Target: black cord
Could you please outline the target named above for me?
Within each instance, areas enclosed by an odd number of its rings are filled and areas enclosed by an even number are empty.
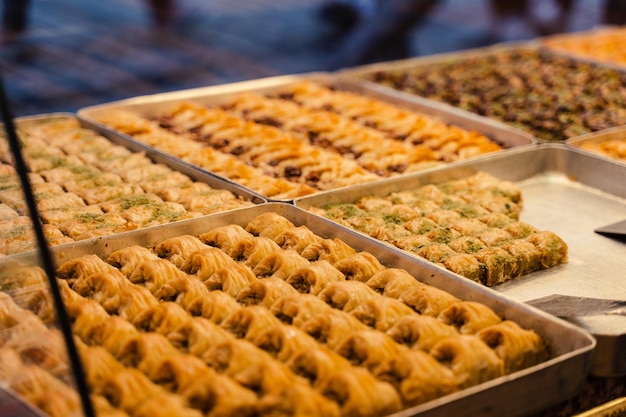
[[[68,357],[74,373],[76,387],[81,400],[85,417],[95,417],[93,407],[91,402],[84,372],[74,341],[70,321],[64,306],[60,290],[56,279],[54,263],[40,222],[36,203],[27,173],[27,168],[22,155],[18,136],[15,127],[4,85],[2,74],[0,72],[0,108],[7,137],[14,160],[15,167],[21,183],[28,209],[31,217],[39,248],[43,268],[47,275],[56,310],[59,325],[65,340]]]

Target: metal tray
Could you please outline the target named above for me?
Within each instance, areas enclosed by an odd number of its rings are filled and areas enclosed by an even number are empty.
[[[626,126],[619,126],[610,128],[569,139],[565,141],[566,145],[579,149],[583,152],[589,153],[614,162],[626,165],[626,160],[621,160],[582,148],[581,146],[587,143],[596,144],[600,144],[607,141],[616,140],[621,140],[626,146]]]
[[[51,113],[47,114],[20,117],[15,119],[15,123],[19,134],[19,129],[23,129],[29,126],[52,120],[75,119],[83,128],[92,130],[100,134],[108,139],[114,144],[123,146],[134,152],[144,152],[153,162],[162,164],[189,177],[194,181],[206,183],[216,189],[221,189],[229,191],[245,200],[258,204],[268,202],[265,198],[239,185],[226,181],[219,177],[202,170],[191,164],[165,156],[157,152],[152,148],[137,142],[126,141],[110,131],[90,124],[81,120],[75,115],[71,113]]]
[[[547,270],[538,271],[494,287],[496,291],[518,301],[527,301],[553,294],[562,294],[603,298],[626,298],[626,282],[622,279],[626,254],[626,244],[594,233],[595,228],[626,218],[626,169],[621,165],[560,144],[543,144],[532,148],[519,148],[509,152],[434,170],[384,182],[354,187],[341,193],[327,193],[295,200],[296,206],[305,209],[330,203],[351,202],[362,196],[369,195],[383,196],[396,191],[468,176],[478,171],[485,171],[505,180],[515,181],[522,190],[523,206],[520,218],[540,229],[553,231],[563,238],[569,246],[569,259],[567,263]],[[591,371],[596,376],[626,375],[626,316],[603,315],[576,318],[576,324],[592,333],[599,340]]]
[[[552,346],[554,355],[547,361],[537,365],[396,413],[393,417],[424,416],[521,416],[540,410],[573,397],[581,389],[591,364],[591,356],[595,347],[595,339],[581,328],[549,315],[539,310],[512,300],[490,289],[464,279],[441,268],[437,268],[379,242],[366,239],[362,236],[290,204],[278,203],[269,203],[160,226],[63,245],[52,248],[54,259],[58,263],[86,254],[96,254],[104,258],[114,251],[132,245],[151,247],[168,238],[185,234],[198,235],[219,226],[230,224],[245,225],[261,213],[274,212],[287,218],[297,226],[305,225],[321,237],[341,239],[358,251],[370,251],[386,266],[403,268],[419,279],[465,300],[474,300],[485,304],[504,317],[517,321],[521,326],[534,329]],[[28,259],[33,254],[22,254],[5,258],[0,264],[0,268],[12,266]]]
[[[478,58],[517,49],[533,50],[548,56],[567,58],[573,62],[587,63],[595,67],[608,68],[623,74],[626,70],[626,66],[622,66],[579,57],[549,49],[541,45],[541,37],[533,40],[504,42],[489,46],[436,54],[393,61],[369,64],[341,70],[336,73],[339,78],[362,82],[366,89],[384,94],[394,95],[400,100],[419,102],[431,100],[422,96],[390,87],[365,79],[369,75],[378,71],[410,70],[412,68],[460,61],[471,58]],[[541,138],[523,129],[518,129],[507,123],[498,121],[513,130],[517,130],[534,138],[536,143],[548,143],[555,142],[555,139]],[[450,107],[462,113],[476,114],[444,102],[437,101],[445,112]],[[480,116],[488,119],[488,116]]]
[[[215,105],[229,101],[238,94],[245,92],[254,92],[262,94],[272,93],[302,80],[308,80],[333,85],[341,89],[378,99],[438,118],[447,124],[453,124],[468,130],[478,131],[506,148],[536,144],[533,136],[497,121],[467,112],[430,100],[407,100],[398,95],[367,88],[364,83],[337,77],[333,74],[325,73],[307,73],[309,74],[279,76],[226,84],[137,97],[83,108],[77,112],[77,116],[86,124],[103,132],[107,131],[111,134],[117,134],[123,140],[135,144],[139,143],[130,136],[116,132],[97,121],[98,115],[111,110],[131,110],[150,117],[177,101],[193,101],[202,105]],[[157,153],[174,158],[174,156],[152,149]],[[292,201],[267,198],[271,200],[281,202]]]

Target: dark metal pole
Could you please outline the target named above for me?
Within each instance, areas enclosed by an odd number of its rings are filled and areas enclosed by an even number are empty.
[[[0,108],[7,137],[14,160],[15,168],[19,176],[27,206],[31,217],[39,248],[43,268],[47,275],[56,310],[59,325],[65,340],[68,357],[74,373],[76,387],[82,403],[85,417],[95,417],[93,407],[91,402],[84,372],[74,341],[70,321],[64,306],[60,290],[55,275],[56,271],[42,227],[40,223],[38,211],[30,182],[27,173],[27,168],[21,152],[20,142],[17,134],[4,85],[2,74],[0,72]]]

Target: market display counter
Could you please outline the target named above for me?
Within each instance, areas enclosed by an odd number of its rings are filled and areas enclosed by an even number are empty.
[[[626,167],[623,162],[626,75],[619,67],[592,63],[546,49],[539,41],[350,69],[342,72],[293,75],[142,97],[89,107],[72,114],[41,115],[17,121],[40,212],[57,269],[56,274],[87,378],[78,382],[68,364],[45,274],[38,266],[36,248],[8,149],[3,146],[2,229],[3,256],[0,260],[0,360],[0,411],[12,415],[21,410],[52,416],[82,412],[75,384],[87,383],[97,415],[207,415],[468,416],[626,415],[625,316],[600,314],[557,318],[525,303],[552,293],[625,300],[626,290],[621,279],[623,242],[594,233],[595,228],[621,220],[626,212]],[[463,93],[457,76],[441,77],[440,65],[464,72]],[[615,84],[590,91],[585,79]],[[493,62],[511,63],[517,77],[508,77],[505,66]],[[490,86],[492,75],[510,83]]]

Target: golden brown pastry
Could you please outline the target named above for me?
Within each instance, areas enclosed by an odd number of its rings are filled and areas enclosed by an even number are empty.
[[[248,267],[253,268],[267,255],[273,252],[280,251],[281,249],[274,241],[266,237],[257,236],[247,238],[243,238],[238,241],[231,252],[230,255],[235,261],[244,263]]]
[[[116,250],[107,257],[106,261],[113,266],[119,269],[125,276],[129,277],[138,266],[147,261],[158,259],[158,256],[147,248],[137,245],[133,245],[122,249]]]
[[[228,340],[234,337],[231,333],[210,320],[202,317],[194,317],[183,323],[167,335],[168,340],[181,352],[189,353],[198,357],[202,357],[206,351],[217,344]]]
[[[360,331],[366,330],[369,328],[360,321],[352,314],[331,308],[327,311],[313,316],[299,327],[318,341],[331,349],[335,349],[348,337]]]
[[[120,317],[130,321],[132,321],[137,314],[159,304],[157,300],[146,288],[136,285],[124,287],[119,291],[119,304],[117,307],[116,312]]]
[[[119,353],[122,349],[130,340],[138,335],[139,331],[128,321],[118,316],[110,316],[109,318],[99,323],[91,328],[81,338],[87,343],[94,345],[101,345],[114,356],[118,357]]]
[[[93,300],[88,299],[84,299],[80,309],[76,308],[68,309],[68,312],[71,311],[71,319],[73,319],[72,327],[73,333],[79,337],[87,343],[91,343],[91,339],[94,335],[95,329],[99,326],[103,325],[105,321],[111,317],[100,304]]]
[[[323,396],[315,390],[305,385],[299,384],[290,386],[281,390],[277,390],[262,396],[259,401],[257,407],[259,417],[314,417],[318,416],[322,417],[338,417],[341,415],[339,407],[336,403]]]
[[[293,223],[283,216],[273,212],[268,212],[259,215],[245,226],[246,231],[256,236],[261,236],[274,239],[279,235],[287,230],[296,227]]]
[[[152,397],[140,403],[133,411],[133,417],[166,417],[170,416],[191,417],[201,417],[204,415],[201,411],[190,408],[182,398],[175,395],[169,395],[165,395],[156,397]]]
[[[294,250],[290,249],[270,253],[258,262],[252,272],[259,278],[273,277],[274,278],[285,279],[296,269],[307,266],[311,263]]]
[[[282,279],[270,277],[258,280],[241,290],[237,296],[237,302],[243,306],[252,305],[259,305],[269,309],[278,299],[284,296],[298,294],[298,291],[291,285]]]
[[[385,269],[385,268],[375,256],[368,252],[359,252],[337,261],[334,265],[337,269],[345,275],[347,280],[352,280],[366,282],[375,274]]]
[[[397,342],[408,346],[414,349],[420,349],[428,352],[433,345],[442,338],[459,334],[456,327],[446,324],[434,317],[418,314],[401,316],[386,332],[389,336]]]
[[[49,286],[46,284],[41,284],[37,285],[33,285],[13,290],[12,292],[12,296],[16,304],[24,309],[32,312],[44,322],[44,323],[51,324],[55,323],[57,318],[56,309]]]
[[[476,282],[481,283],[486,282],[484,265],[473,255],[463,253],[459,253],[449,257],[443,261],[443,265],[449,270]]]
[[[28,401],[32,402],[36,402],[49,391],[67,388],[65,384],[45,370],[35,365],[27,365],[20,362],[19,373],[15,374],[9,379],[2,381],[7,387],[23,397]],[[5,355],[3,359],[7,357]]]
[[[56,329],[49,329],[45,327],[37,329],[30,326],[30,332],[20,332],[19,336],[15,335],[8,340],[4,345],[9,348],[13,348],[20,356],[24,364],[31,365],[35,365],[45,370],[54,376],[62,380],[67,380],[71,374],[71,368],[69,364],[65,342],[63,337],[60,331]],[[15,325],[12,330],[20,327]]]
[[[438,319],[445,323],[456,327],[461,334],[474,334],[484,328],[501,322],[502,320],[492,309],[481,303],[470,301],[461,301],[451,305],[445,309],[438,315]]]
[[[280,320],[273,315],[267,308],[256,305],[252,305],[238,309],[224,320],[221,324],[222,327],[234,335],[239,338],[244,338],[247,340],[254,341],[262,331],[281,325]]]
[[[334,282],[325,287],[317,296],[332,307],[346,312],[350,312],[356,308],[365,301],[378,299],[382,296],[361,281],[346,281]]]
[[[363,366],[372,372],[380,364],[385,361],[396,356],[407,348],[397,343],[388,335],[379,331],[369,329],[355,333],[344,340],[335,350],[339,354],[347,359],[355,366]]]
[[[363,302],[356,308],[349,313],[365,325],[384,332],[388,330],[399,318],[403,316],[416,314],[409,306],[398,300],[388,297],[383,296],[376,299],[371,299]]]
[[[330,375],[337,370],[348,369],[352,367],[349,361],[335,352],[322,345],[316,347],[310,348],[292,356],[286,363],[294,373],[307,379],[313,387],[319,388]]]
[[[188,310],[188,305],[198,298],[205,296],[209,293],[209,289],[197,277],[189,275],[183,273],[165,282],[157,289],[153,293],[154,297],[160,302],[175,302],[179,304],[184,308]]]
[[[536,246],[541,253],[541,264],[543,268],[549,268],[558,265],[567,261],[568,253],[568,246],[561,238],[554,233],[549,231],[542,231],[529,235],[526,240]]]
[[[132,319],[132,324],[140,330],[148,332],[155,332],[160,334],[166,336],[171,332],[191,319],[191,315],[180,305],[173,302],[162,302],[140,313]]]
[[[96,393],[103,396],[114,406],[132,414],[135,410],[142,402],[154,397],[160,397],[165,395],[166,391],[157,385],[151,382],[148,377],[136,369],[126,368],[113,374],[105,380]]]
[[[204,243],[197,237],[189,235],[183,235],[166,239],[155,246],[154,251],[159,257],[167,259],[179,268],[183,265],[192,253],[206,248],[206,244]]]
[[[111,353],[101,346],[88,346],[78,340],[76,344],[81,361],[85,374],[87,382],[92,391],[96,391],[105,381],[116,373],[124,369],[123,365],[120,364]]]
[[[46,392],[36,398],[31,399],[33,405],[51,417],[60,417],[77,414],[82,411],[82,406],[79,395],[74,389],[67,385],[60,385],[46,391]]]
[[[87,276],[81,277],[73,282],[72,289],[82,296],[93,299],[101,304],[110,312],[115,310],[119,302],[119,295],[123,288],[127,288],[131,285],[126,277],[120,271],[115,270],[111,271],[100,271]]]
[[[178,353],[176,349],[165,336],[155,333],[139,333],[128,339],[121,347],[116,357],[122,365],[129,367],[135,368],[147,374],[151,371],[165,358]]]
[[[355,254],[356,251],[340,239],[334,238],[336,239],[324,239],[318,242],[312,243],[307,246],[302,250],[301,255],[306,259],[310,261],[323,260],[328,261],[329,263],[334,265],[339,260]]]
[[[261,332],[254,338],[253,343],[260,348],[270,354],[281,362],[286,362],[295,356],[310,349],[313,349],[319,346],[316,340],[300,329],[294,326],[283,324],[266,329]]]
[[[445,309],[451,305],[461,300],[445,291],[429,285],[421,285],[421,286],[411,289],[401,294],[398,300],[404,303],[420,314],[436,317]]]
[[[0,349],[0,379],[4,382],[12,380],[14,377],[18,376],[23,367],[25,366],[17,352],[10,348],[2,346]]]
[[[524,275],[538,270],[542,268],[541,262],[542,254],[540,250],[532,243],[524,239],[514,239],[502,244],[501,248],[505,250],[512,255],[515,262],[514,270],[516,271],[518,275]]]
[[[237,297],[240,291],[257,280],[251,269],[247,266],[243,264],[236,263],[235,265],[223,267],[219,269],[203,282],[210,291],[220,290],[225,292],[233,297]]]
[[[208,291],[207,295],[201,295],[188,304],[186,308],[192,315],[205,318],[217,324],[221,323],[229,316],[242,307],[242,306],[238,304],[235,298],[225,292],[218,290]]]
[[[154,368],[147,370],[146,374],[152,381],[165,389],[169,392],[178,393],[184,390],[192,384],[195,379],[200,378],[203,372],[209,372],[207,366],[202,360],[195,356],[186,354],[177,353],[170,356],[164,356],[161,360],[156,362]]]
[[[319,388],[320,392],[326,397],[334,399],[341,406],[341,415],[349,417],[380,416],[385,416],[401,410],[402,402],[398,393],[391,384],[377,379],[364,368],[352,368],[336,370],[326,378]]]
[[[229,374],[233,379],[244,387],[256,393],[261,396],[282,391],[290,387],[298,385],[307,385],[306,380],[291,372],[285,364],[273,359],[268,361],[259,361],[255,362],[233,374]]]
[[[84,255],[65,262],[58,267],[56,271],[56,276],[59,278],[66,279],[71,286],[74,280],[81,278],[84,278],[92,274],[103,271],[114,271],[119,272],[119,271],[96,255],[90,254],[92,255]]]
[[[502,359],[479,338],[474,335],[459,335],[444,338],[438,342],[431,348],[430,353],[437,361],[451,369],[456,378],[456,385],[461,389],[476,385],[498,377],[504,375],[504,367]]]
[[[298,292],[316,295],[329,285],[334,282],[345,280],[345,276],[335,268],[327,260],[318,260],[304,267],[299,268],[294,271],[286,278],[286,282],[293,286]]]
[[[11,267],[2,271],[2,286],[4,291],[11,292],[23,288],[38,286],[48,282],[48,278],[46,273],[43,268],[36,266],[11,266]]]
[[[394,268],[387,268],[376,273],[365,282],[369,287],[381,294],[393,298],[399,298],[402,294],[410,289],[418,288],[425,285],[419,281],[404,269]]]
[[[231,251],[233,250],[236,244],[240,239],[253,236],[241,226],[234,224],[218,227],[199,236],[199,239],[206,244],[220,249],[230,256]]]
[[[504,372],[507,374],[532,366],[548,359],[549,352],[545,343],[541,337],[534,331],[521,328],[518,324],[510,320],[505,320],[500,323],[481,329],[477,334],[478,337],[497,353],[496,354],[504,361]]]
[[[274,241],[284,250],[293,250],[299,253],[301,253],[304,248],[310,244],[318,242],[322,240],[322,238],[314,233],[306,226],[302,224],[302,226],[287,228],[279,234],[275,236]]]
[[[257,398],[256,394],[237,383],[231,378],[220,374],[208,367],[205,372],[202,373],[180,392],[181,396],[186,399],[190,406],[199,410],[207,416],[214,417],[228,417],[232,416],[253,417],[257,415],[256,410]]]
[[[156,259],[154,260],[149,260],[137,266],[128,278],[132,283],[139,284],[143,286],[153,293],[157,292],[162,286],[167,284],[170,281],[184,275],[173,263],[165,259]]]
[[[278,299],[269,309],[278,319],[287,324],[292,324],[297,327],[301,327],[305,323],[311,318],[315,316],[333,310],[330,306],[316,296],[309,294],[303,294],[299,293],[297,294],[284,296]]]
[[[90,395],[92,405],[97,416],[102,417],[129,417],[128,413],[120,409],[116,408],[108,402],[108,400],[102,396],[93,394]]]
[[[202,358],[207,364],[218,372],[230,376],[238,374],[256,363],[267,361],[274,361],[273,357],[247,340],[233,338],[214,346],[205,353]]]
[[[515,257],[501,247],[485,247],[474,254],[477,260],[482,264],[485,271],[483,278],[483,283],[488,286],[492,286],[503,282],[519,275],[518,271],[515,269],[517,265]]]
[[[405,407],[412,407],[454,392],[457,390],[455,375],[450,369],[442,365],[430,355],[420,350],[406,350],[389,359],[376,368],[374,375],[379,379],[390,383],[397,389],[401,396]]]
[[[181,266],[181,270],[189,274],[193,274],[203,281],[208,278],[215,272],[224,267],[234,265],[235,261],[221,249],[214,247],[207,247],[201,250],[193,252],[189,255]]]

